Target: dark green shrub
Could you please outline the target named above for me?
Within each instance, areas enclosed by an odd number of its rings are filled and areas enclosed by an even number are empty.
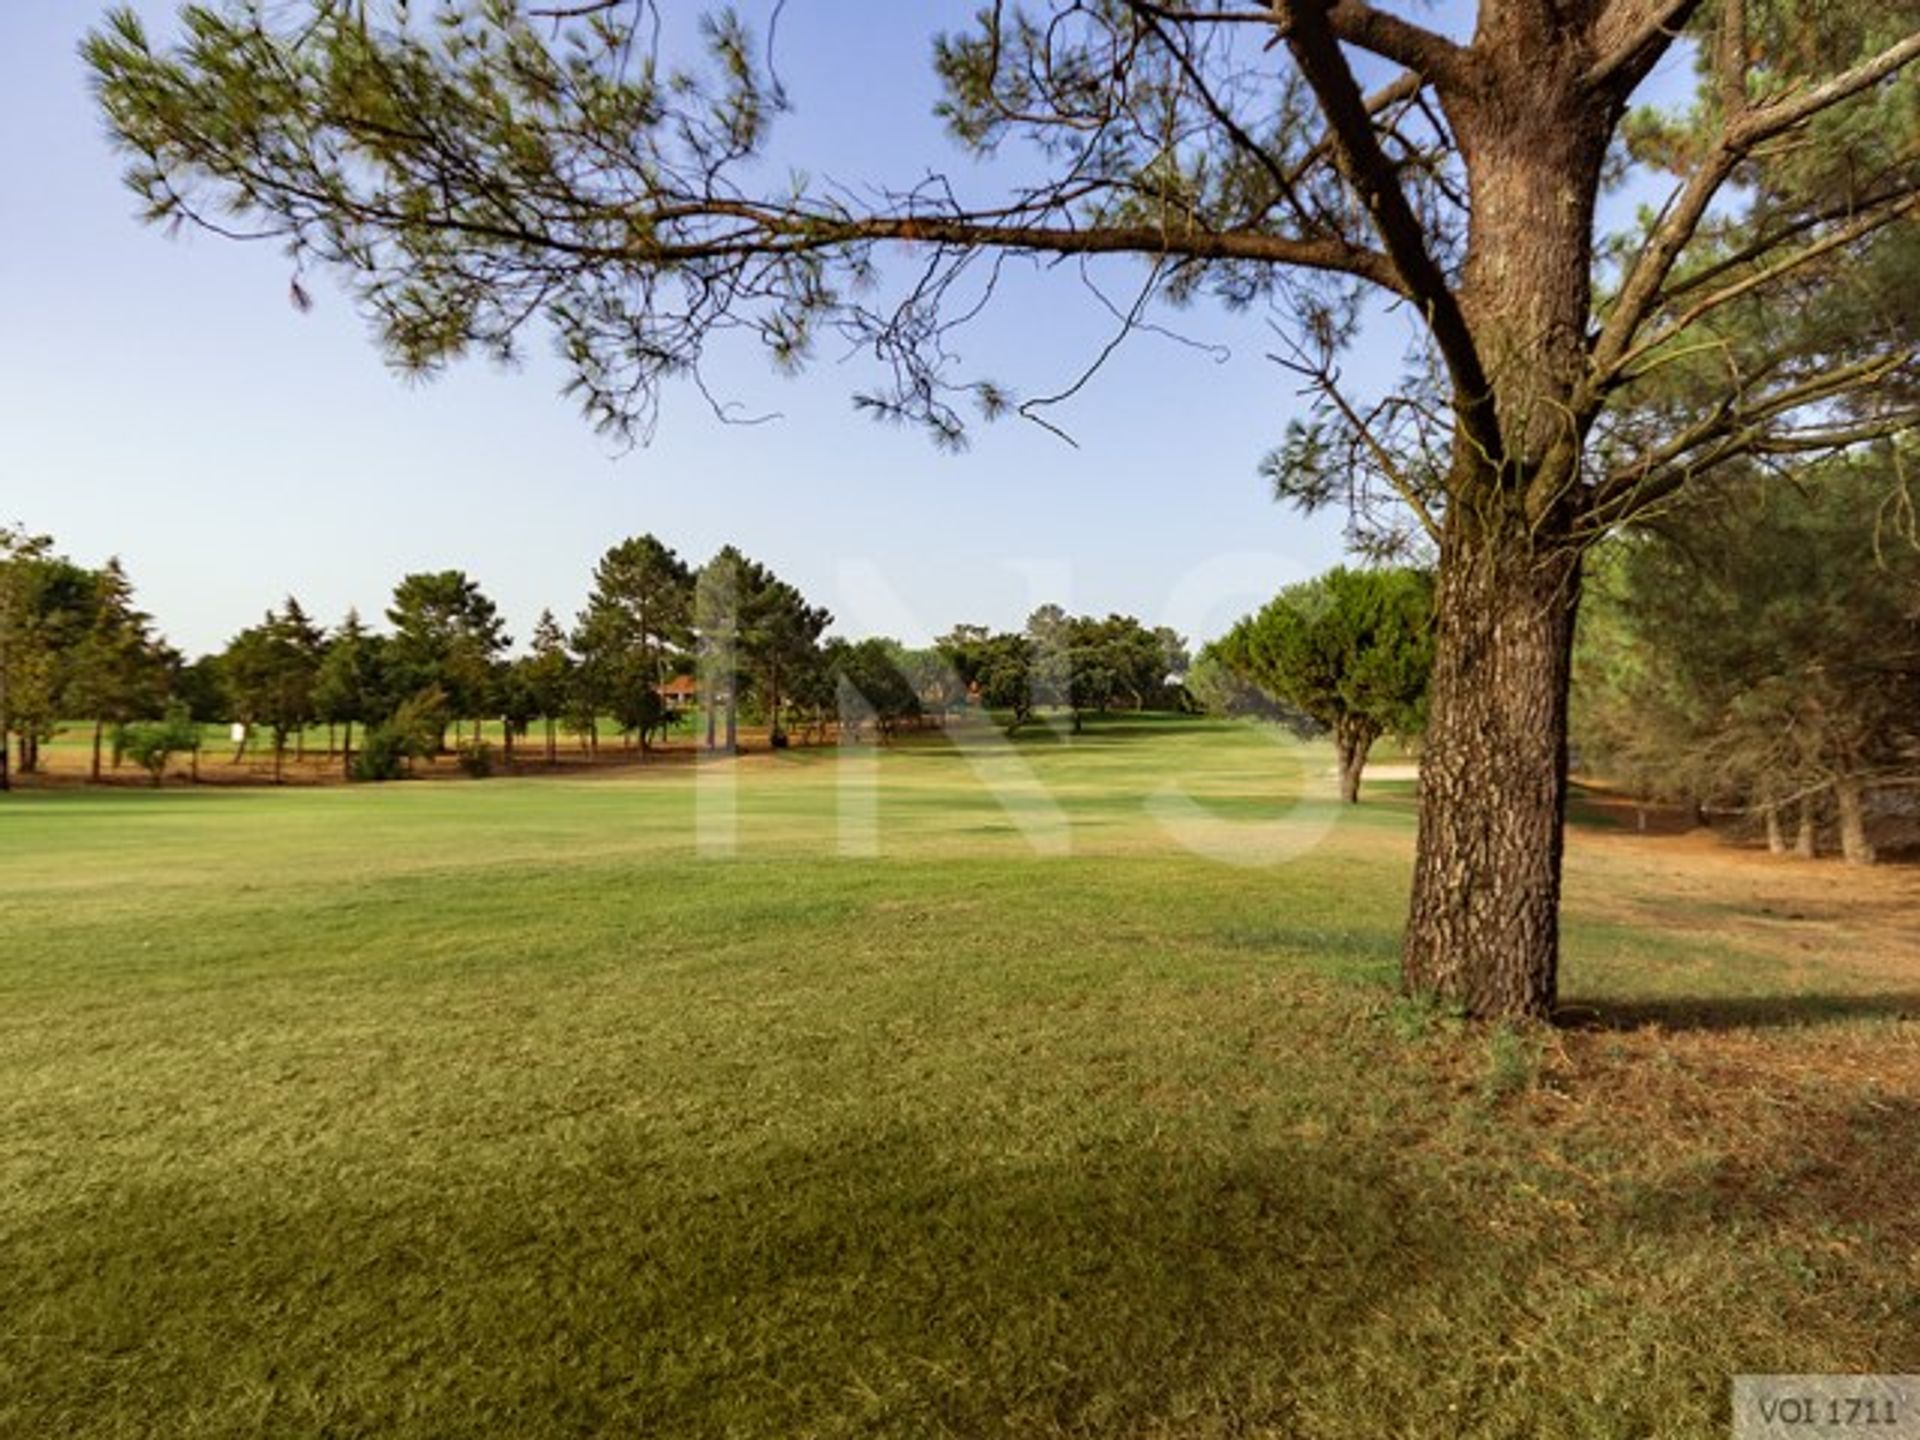
[[[377,782],[397,779],[404,773],[408,756],[403,737],[389,724],[381,724],[367,731],[362,747],[354,756],[352,764],[352,778],[357,781]]]
[[[472,778],[485,778],[491,775],[493,770],[493,746],[485,741],[461,743],[458,752],[458,762],[462,771]]]

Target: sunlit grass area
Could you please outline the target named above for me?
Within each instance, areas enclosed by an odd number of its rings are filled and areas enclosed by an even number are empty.
[[[23,1435],[655,1435],[1596,1436],[1724,1434],[1728,1377],[1741,1370],[1920,1370],[1918,986],[1787,933],[1700,911],[1686,872],[1610,835],[1575,841],[1565,991],[1593,1027],[1541,1034],[1472,1028],[1397,1000],[1390,986],[1412,840],[1411,785],[1388,780],[1347,813],[1327,799],[1329,755],[1250,727],[1140,717],[1002,747],[985,734],[605,776],[298,790],[23,792],[0,812],[0,1433]]]

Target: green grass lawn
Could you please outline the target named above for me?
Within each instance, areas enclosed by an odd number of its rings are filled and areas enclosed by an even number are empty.
[[[1536,1035],[1466,1028],[1393,999],[1390,983],[1412,839],[1408,788],[1382,784],[1351,814],[1299,795],[1329,757],[1243,727],[1133,719],[995,757],[931,740],[848,765],[823,752],[629,776],[298,790],[27,792],[0,802],[0,1436],[1721,1436],[1735,1371],[1920,1369],[1919,1043],[1887,984],[1791,951],[1635,917],[1664,903],[1656,880],[1575,846],[1565,990],[1574,1001],[1699,1020],[1697,1027]],[[1189,844],[1300,853],[1280,864],[1233,864],[1193,852],[1152,817],[1177,780],[1219,821]],[[694,819],[713,810],[729,787],[739,810],[731,856],[700,852]],[[981,764],[1030,776],[1029,810],[1011,818],[981,781]],[[1037,855],[1025,837],[1041,793],[1059,810],[1069,853]],[[875,816],[844,857],[836,806]]]

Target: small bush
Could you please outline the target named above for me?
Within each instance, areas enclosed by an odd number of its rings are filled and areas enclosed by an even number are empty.
[[[493,773],[493,748],[488,741],[463,742],[458,749],[458,763],[463,772],[473,778],[486,778]]]
[[[147,770],[154,786],[160,785],[167,763],[174,754],[196,751],[200,745],[200,730],[183,707],[173,707],[164,720],[136,722],[119,727],[116,733],[116,743],[126,755]]]

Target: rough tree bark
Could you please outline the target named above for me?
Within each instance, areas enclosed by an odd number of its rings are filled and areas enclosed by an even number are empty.
[[[1778,806],[1768,805],[1764,811],[1765,832],[1769,852],[1774,855],[1784,855],[1788,850]]]
[[[1570,550],[1543,557],[1508,545],[1468,545],[1468,554],[1443,555],[1437,597],[1437,639],[1429,725],[1422,754],[1417,861],[1402,963],[1406,985],[1460,1005],[1472,1014],[1545,1017],[1555,1004],[1558,966],[1558,912],[1567,767],[1567,699],[1579,564]]]

